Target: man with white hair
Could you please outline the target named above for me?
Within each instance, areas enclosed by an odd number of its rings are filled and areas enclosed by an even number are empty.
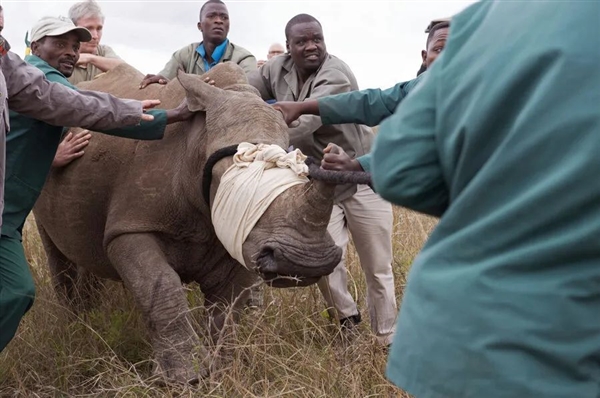
[[[123,62],[109,46],[100,44],[103,31],[104,17],[99,6],[95,0],[88,0],[74,4],[69,10],[69,17],[76,26],[85,28],[92,34],[92,39],[88,42],[81,42],[79,60],[68,78],[69,82],[74,85],[86,81],[90,81],[98,75],[111,70]],[[91,136],[88,132],[82,131],[76,134],[68,132],[57,150],[55,159],[53,163],[54,167],[63,167],[84,154],[83,150],[88,143]]]
[[[269,47],[267,55],[267,60],[259,60],[257,63],[257,67],[259,68],[263,65],[269,60],[275,57],[276,56],[281,55],[285,53],[285,48],[282,44],[278,43],[274,43]]]
[[[92,35],[92,40],[89,42],[82,42],[80,50],[80,58],[74,71],[68,81],[75,85],[83,81],[90,81],[97,75],[111,70],[123,62],[110,46],[100,44],[103,32],[104,21],[104,17],[99,6],[95,0],[87,0],[74,4],[69,10],[69,17],[75,25],[86,28]]]

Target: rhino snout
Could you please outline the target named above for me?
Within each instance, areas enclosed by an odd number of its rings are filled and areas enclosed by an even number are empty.
[[[341,260],[342,250],[336,246],[325,248],[318,253],[306,251],[304,256],[300,255],[297,250],[290,250],[286,251],[285,247],[281,247],[272,245],[265,245],[260,251],[256,261],[257,266],[256,270],[266,283],[274,287],[288,287],[307,286],[315,283],[323,276],[330,274]]]

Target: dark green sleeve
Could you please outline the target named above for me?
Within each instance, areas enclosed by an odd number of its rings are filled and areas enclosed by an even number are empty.
[[[371,160],[372,156],[370,152],[366,154],[355,159],[358,161],[365,172],[371,172]]]
[[[381,197],[392,203],[434,216],[439,217],[444,213],[449,203],[449,192],[445,182],[438,153],[435,132],[436,110],[436,71],[432,70],[429,76],[396,112],[381,125],[376,137],[372,153],[371,169],[374,188]]]
[[[154,121],[143,121],[138,125],[103,131],[99,131],[105,134],[115,136],[133,139],[146,140],[155,140],[162,139],[167,125],[167,115],[165,110],[159,109],[156,109],[145,112],[154,116]]]
[[[318,99],[319,110],[323,124],[339,124],[352,123],[363,124],[369,126],[375,126],[381,123],[383,120],[392,115],[400,103],[421,78],[423,74],[415,79],[407,82],[399,83],[392,87],[386,90],[376,89],[369,89],[358,91],[354,91]]]

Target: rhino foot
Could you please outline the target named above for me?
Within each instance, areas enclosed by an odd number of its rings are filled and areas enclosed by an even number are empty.
[[[153,371],[153,379],[157,380],[160,383],[182,385],[195,385],[199,383],[201,379],[207,378],[209,373],[206,367],[202,366],[199,369],[190,362],[185,363],[181,362],[176,364],[171,362],[167,364],[161,363],[165,361],[158,361]]]
[[[193,360],[189,352],[182,353],[171,349],[163,351],[156,355],[155,363],[156,365],[153,371],[153,378],[164,381],[169,384],[190,385],[194,385],[199,383],[201,379],[207,378],[209,374],[208,368],[205,363],[206,359],[206,352],[204,348],[200,350],[200,357],[198,361]]]

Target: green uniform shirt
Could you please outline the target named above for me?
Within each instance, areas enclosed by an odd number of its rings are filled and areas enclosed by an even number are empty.
[[[397,204],[442,218],[412,265],[400,312],[397,332],[390,352],[387,375],[393,382],[417,398],[600,398],[600,162],[600,2],[514,1],[479,2],[452,19],[451,35],[444,50],[421,83],[394,114],[381,125],[374,145],[372,166],[374,186],[382,197]]]
[[[399,83],[392,87],[386,90],[376,89],[369,89],[358,91],[354,91],[325,97],[317,99],[322,122],[324,125],[353,123],[366,125],[370,127],[379,125],[383,120],[392,115],[400,103],[417,84],[425,74],[421,74],[415,79],[405,82]],[[371,168],[371,152],[357,158],[362,167],[365,171],[369,172]]]
[[[43,187],[62,136],[63,127],[51,125],[25,116],[10,110],[10,131],[7,135],[6,165],[3,219],[2,234],[15,238],[21,239],[21,231],[26,218],[33,207]],[[104,131],[105,134],[135,139],[153,140],[162,138],[166,125],[166,110],[152,110],[147,112],[154,115],[154,120],[150,122],[141,122],[140,125]],[[36,56],[29,56],[24,60],[43,71],[49,81],[61,83],[76,90],[60,72]]]

